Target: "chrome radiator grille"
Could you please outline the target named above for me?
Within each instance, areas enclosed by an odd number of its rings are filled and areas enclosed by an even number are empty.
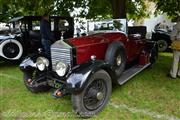
[[[61,40],[56,42],[51,46],[51,55],[52,65],[52,69],[55,70],[55,66],[57,62],[61,61],[69,65],[71,69],[72,65],[72,60],[73,62],[72,53],[72,47],[63,41]]]

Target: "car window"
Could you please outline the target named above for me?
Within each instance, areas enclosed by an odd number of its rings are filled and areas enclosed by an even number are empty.
[[[40,30],[40,21],[32,21],[32,30]]]
[[[125,33],[127,32],[126,30],[127,24],[126,19],[114,19],[112,20],[97,21],[92,21],[88,22],[88,32],[95,31],[112,30],[113,31],[121,31]]]

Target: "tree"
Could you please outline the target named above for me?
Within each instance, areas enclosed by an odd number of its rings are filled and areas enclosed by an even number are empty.
[[[116,18],[126,18],[126,15],[128,18],[139,19],[145,17],[149,14],[145,12],[145,4],[144,0],[28,0],[30,1],[24,0],[10,0],[6,1],[4,0],[0,0],[0,4],[3,6],[2,11],[0,18],[1,22],[3,20],[5,21],[10,18],[22,15],[41,15],[45,12],[49,12],[53,15],[70,16],[74,9],[79,8],[80,8],[80,14],[76,14],[75,16],[81,17],[85,17],[89,19],[95,19]]]
[[[156,13],[166,13],[169,17],[173,18],[177,18],[175,17],[180,16],[180,1],[178,0],[151,0],[156,3]]]
[[[30,1],[24,0],[10,0],[6,1],[4,0],[0,0],[1,8],[0,6],[1,10],[0,21],[6,21],[14,17],[26,15],[41,15],[45,12],[48,11],[52,11],[54,8],[54,1],[52,0],[28,0]]]
[[[126,0],[107,0],[110,2],[112,9],[113,18],[126,18]]]
[[[88,7],[89,7],[89,11],[87,15],[87,18],[91,18],[96,19],[100,17],[101,18],[126,18],[131,19],[138,20],[142,18],[150,16],[149,15],[149,13],[146,8],[147,8],[146,2],[148,1],[146,0],[89,0]]]

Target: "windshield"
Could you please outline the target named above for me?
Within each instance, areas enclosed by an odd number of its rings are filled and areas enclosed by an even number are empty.
[[[6,25],[8,29],[7,30],[11,33],[18,33],[25,30],[26,26],[25,25],[22,21],[16,21],[11,23],[10,23]]]
[[[88,32],[97,31],[120,31],[126,33],[126,28],[127,26],[126,19],[112,19],[112,20],[96,21],[92,21],[88,22]]]
[[[14,31],[21,31],[21,26],[23,25],[21,21],[16,21],[16,23],[15,21],[13,25],[11,25],[11,29]]]

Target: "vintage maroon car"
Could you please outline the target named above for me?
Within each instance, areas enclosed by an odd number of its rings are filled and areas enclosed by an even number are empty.
[[[71,95],[73,107],[76,113],[77,113],[84,117],[88,117],[93,115],[97,113],[102,110],[107,103],[111,94],[112,88],[112,81],[121,85],[123,84],[138,73],[150,65],[155,62],[155,60],[157,53],[157,46],[155,42],[145,40],[146,27],[142,26],[136,27],[131,27],[127,28],[125,18],[120,20],[114,20],[97,22],[93,22],[89,23],[89,35],[65,40],[60,40],[54,43],[51,47],[51,57],[43,54],[28,56],[20,65],[20,69],[24,72],[24,81],[26,88],[32,92],[40,92],[48,90],[53,87],[53,88],[57,88],[53,94],[54,97],[59,98],[65,95]]]

